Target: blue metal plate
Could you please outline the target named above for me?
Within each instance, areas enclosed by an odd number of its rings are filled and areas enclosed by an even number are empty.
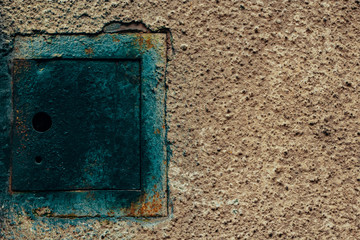
[[[4,111],[12,112],[13,120],[5,128],[12,128],[12,137],[9,143],[11,150],[0,158],[0,166],[7,166],[0,169],[0,197],[12,216],[27,214],[34,218],[39,216],[69,218],[84,217],[154,217],[167,216],[167,179],[168,147],[166,143],[165,102],[166,35],[161,33],[126,33],[122,34],[77,35],[48,35],[16,36],[14,43],[14,51],[8,59],[10,63],[12,91],[7,100],[10,104],[4,106]]]
[[[14,73],[14,111],[15,121],[13,131],[13,164],[12,187],[13,191],[42,191],[94,189],[129,189],[134,190],[140,188],[140,76],[139,61],[95,60],[16,60],[13,64],[28,66]]]

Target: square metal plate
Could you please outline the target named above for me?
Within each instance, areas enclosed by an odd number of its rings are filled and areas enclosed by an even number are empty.
[[[13,113],[11,147],[11,151],[8,156],[0,158],[0,166],[9,166],[8,170],[1,170],[0,176],[8,176],[8,183],[0,191],[0,196],[6,203],[11,212],[26,213],[33,216],[62,217],[147,217],[167,216],[167,166],[168,158],[166,141],[165,98],[166,33],[143,33],[105,34],[95,35],[50,35],[16,36],[14,44],[14,50],[10,60],[12,91],[11,100]]]
[[[140,190],[140,82],[140,61],[98,60],[94,59],[72,60],[57,60],[14,60],[14,67],[19,70],[14,73],[13,94],[13,102],[14,110],[12,187],[14,191],[99,190],[103,189],[122,190]],[[26,68],[18,68],[26,65]]]

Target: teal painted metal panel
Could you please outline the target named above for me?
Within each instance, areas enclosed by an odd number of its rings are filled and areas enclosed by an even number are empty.
[[[13,92],[14,98],[14,107],[12,191],[20,191],[95,190],[107,189],[120,190],[140,190],[140,89],[140,61],[95,60],[91,59],[73,60],[15,60],[14,65],[28,65],[14,74]],[[52,123],[47,128],[46,124],[47,120]]]
[[[32,216],[63,217],[158,217],[167,215],[167,160],[165,103],[166,34],[130,34],[100,34],[96,36],[76,35],[41,35],[16,37],[12,57],[12,72],[13,138],[10,144],[11,152],[0,160],[2,168],[1,176],[8,176],[8,181],[0,191],[1,197],[13,215],[26,213]],[[41,177],[31,178],[35,173],[42,174],[47,171],[51,171],[40,184],[35,182]],[[66,133],[66,117],[69,123],[73,123],[72,130]],[[94,158],[104,160],[103,165],[96,165]],[[29,173],[19,171],[21,167],[29,169]],[[81,72],[85,75],[83,79],[75,77]],[[55,169],[46,170],[47,162]],[[19,150],[23,145],[33,149]],[[125,148],[121,150],[115,148],[123,144]],[[113,176],[106,179],[101,173]],[[71,154],[71,145],[76,149]],[[23,126],[28,132],[22,133]],[[121,169],[122,162],[127,167]],[[96,167],[107,166],[102,170]],[[99,114],[107,118],[98,118]],[[60,100],[61,96],[69,98]],[[78,126],[85,122],[83,128]],[[74,97],[78,91],[78,98]],[[81,82],[81,86],[75,84]],[[42,119],[39,123],[36,119]],[[79,120],[75,118],[80,115]],[[89,71],[84,70],[90,67]]]

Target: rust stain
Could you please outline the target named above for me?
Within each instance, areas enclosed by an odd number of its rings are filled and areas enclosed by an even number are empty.
[[[14,109],[16,117],[15,118],[15,123],[14,121],[15,129],[16,133],[20,139],[20,146],[16,148],[17,153],[18,152],[22,152],[25,148],[26,150],[26,143],[29,139],[28,138],[28,129],[25,116],[24,115],[22,111],[18,109]],[[12,167],[11,165],[10,173],[9,186],[9,191],[11,195],[13,193],[12,188]]]
[[[112,38],[113,42],[120,42],[120,39],[116,38],[117,37],[113,35]]]
[[[129,207],[127,216],[136,216],[136,212],[137,210],[136,204],[132,202],[130,208]]]
[[[147,201],[141,205],[140,212],[141,215],[146,216],[154,216],[161,211],[162,207],[162,203],[159,196],[159,194],[158,192],[154,194],[151,200]]]
[[[31,66],[30,62],[26,60],[15,60],[13,64],[13,71],[14,79],[17,83],[20,79],[20,76],[17,75],[21,74],[21,73],[29,70]]]
[[[137,38],[136,37],[134,44],[132,45],[139,46],[140,51],[141,50],[149,50],[154,47],[153,40],[151,35],[148,35],[136,34]]]
[[[138,33],[138,37],[137,40],[138,38],[138,43],[141,49],[142,49],[144,44],[144,40],[142,36],[139,34]]]
[[[94,52],[92,48],[86,48],[85,51],[86,54],[91,55],[89,54],[94,54]]]
[[[144,35],[144,37],[146,45],[146,49],[148,49],[148,50],[154,47],[154,44],[153,46],[151,35]]]
[[[24,142],[28,141],[28,129],[27,124],[25,118],[20,110],[16,109],[15,111],[17,116],[16,115],[15,122],[16,130],[18,135],[22,137],[21,138],[22,142]],[[24,149],[27,147],[23,144],[22,143],[22,148]]]
[[[130,216],[139,216],[152,217],[156,216],[160,214],[162,209],[163,209],[163,203],[159,192],[156,191],[158,185],[154,184],[153,189],[152,188],[153,195],[145,194],[141,196],[137,203],[131,203],[131,205],[129,209],[127,209],[127,215]]]
[[[129,209],[128,210],[127,216],[140,216],[151,217],[156,216],[160,213],[162,208],[163,208],[163,204],[160,198],[160,194],[157,192],[151,197],[149,199],[147,194],[144,194],[137,203],[131,203],[131,205]]]
[[[160,134],[160,129],[156,128],[158,129],[154,130],[154,134]]]
[[[111,210],[107,212],[107,214],[109,217],[113,217],[115,214],[116,213],[112,210]]]

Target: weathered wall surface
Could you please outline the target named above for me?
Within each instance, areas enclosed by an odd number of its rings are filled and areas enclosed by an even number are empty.
[[[39,33],[93,33],[101,31],[104,25],[112,21],[140,21],[153,30],[168,28],[172,32],[174,52],[169,55],[167,79],[167,104],[168,138],[171,143],[172,155],[169,166],[170,217],[153,222],[116,220],[61,220],[57,223],[34,224],[34,220],[25,217],[6,223],[1,231],[5,238],[26,239],[56,238],[75,239],[85,238],[123,239],[263,239],[267,238],[324,239],[338,238],[355,239],[360,237],[360,123],[359,119],[360,69],[360,1],[192,1],[111,1],[75,1],[61,0],[35,1],[5,0],[1,2],[2,52],[8,49],[9,35]]]

